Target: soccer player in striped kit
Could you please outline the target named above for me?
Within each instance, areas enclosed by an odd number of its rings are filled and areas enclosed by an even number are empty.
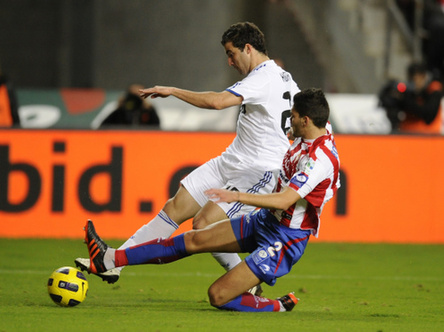
[[[182,180],[181,185],[175,196],[167,201],[163,208],[154,219],[142,227],[120,247],[125,248],[161,237],[168,238],[185,221],[193,217],[193,229],[200,229],[217,221],[247,213],[253,210],[254,206],[238,202],[210,202],[204,192],[211,188],[228,188],[233,191],[256,193],[271,193],[275,186],[282,159],[289,146],[285,125],[290,115],[293,96],[300,91],[292,76],[268,57],[263,34],[257,26],[248,22],[233,24],[223,35],[221,41],[228,59],[228,64],[246,77],[222,92],[197,92],[171,87],[158,86],[140,91],[142,97],[148,98],[173,96],[198,107],[219,110],[238,105],[240,109],[235,138],[231,145],[219,156],[209,161],[195,170]],[[229,270],[242,261],[237,254],[216,253],[215,257],[225,269]],[[120,270],[114,269],[99,275],[105,280],[113,284],[119,278]],[[76,258],[76,265],[84,270],[89,270],[89,259]]]
[[[92,273],[102,273],[115,267],[128,265],[169,263],[197,253],[210,252],[250,252],[246,259],[222,276],[211,285],[208,292],[211,304],[220,309],[243,311],[291,311],[298,301],[294,294],[290,293],[276,300],[250,294],[247,290],[261,282],[274,285],[277,278],[289,273],[292,267],[302,256],[311,235],[318,236],[321,212],[327,201],[331,199],[340,186],[339,172],[340,162],[334,139],[328,128],[329,106],[321,89],[307,89],[295,95],[291,118],[291,129],[295,140],[285,155],[279,175],[277,188],[274,193],[262,194],[242,192],[216,188],[205,191],[209,199],[217,203],[224,202],[229,203],[238,202],[262,208],[242,216],[220,221],[203,229],[190,231],[170,239],[158,239],[142,244],[119,250],[108,247],[98,236],[91,221],[86,222],[85,237],[90,256],[90,265]]]

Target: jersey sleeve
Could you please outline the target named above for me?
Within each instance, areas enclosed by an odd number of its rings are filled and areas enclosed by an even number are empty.
[[[330,162],[319,157],[316,161],[310,160],[303,169],[294,174],[290,181],[289,186],[297,192],[300,196],[308,201],[315,206],[318,206],[324,196],[324,192],[331,182],[330,177],[333,171],[333,167]]]
[[[268,80],[260,79],[260,75],[256,74],[254,75],[250,75],[239,81],[230,87],[226,89],[228,91],[232,93],[237,96],[243,96],[243,104],[258,104],[262,103],[268,99],[268,96],[264,93],[270,91],[266,87],[267,84],[269,84]]]

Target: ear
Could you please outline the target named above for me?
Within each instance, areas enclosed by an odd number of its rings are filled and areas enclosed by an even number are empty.
[[[252,51],[253,50],[253,46],[251,44],[247,43],[248,44],[245,44],[244,50],[246,54],[250,54]]]

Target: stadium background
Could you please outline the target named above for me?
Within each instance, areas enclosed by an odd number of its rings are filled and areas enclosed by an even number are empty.
[[[444,140],[442,136],[410,136],[388,135],[387,120],[378,106],[375,94],[389,76],[403,77],[406,64],[419,55],[397,30],[389,31],[394,37],[387,45],[386,8],[382,1],[361,2],[352,0],[322,1],[209,1],[187,0],[143,1],[139,0],[119,1],[0,0],[0,61],[2,70],[12,79],[17,89],[23,129],[0,129],[0,237],[81,237],[85,218],[92,218],[105,232],[104,237],[125,238],[155,214],[175,189],[181,176],[194,167],[219,154],[233,140],[236,109],[225,112],[201,111],[174,100],[156,101],[162,123],[162,131],[130,130],[94,130],[94,121],[103,110],[111,106],[129,83],[174,85],[194,90],[221,90],[240,78],[236,72],[228,68],[220,43],[220,35],[231,23],[247,20],[257,23],[265,33],[271,58],[280,58],[302,88],[313,86],[321,87],[327,92],[332,108],[332,120],[342,161],[343,188],[324,213],[320,241],[430,243],[444,243],[444,229],[439,202],[441,189],[444,185],[440,170],[443,161]]]

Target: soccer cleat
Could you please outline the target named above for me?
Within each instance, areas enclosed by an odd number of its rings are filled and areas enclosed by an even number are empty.
[[[98,276],[104,281],[108,282],[109,284],[113,284],[118,281],[118,280],[120,276],[120,270],[116,268],[111,269],[105,272],[96,274]],[[90,259],[84,258],[78,258],[74,261],[76,265],[76,266],[83,271],[87,271],[89,274],[90,266]]]
[[[291,311],[295,306],[298,303],[299,299],[295,297],[294,293],[292,292],[278,299],[282,304],[286,311]]]
[[[108,247],[108,245],[100,239],[96,232],[93,224],[91,220],[88,220],[86,225],[84,229],[85,231],[85,242],[88,248],[90,259],[90,264],[89,271],[95,274],[102,273],[106,272],[107,270],[104,264],[104,259],[105,253]]]
[[[252,294],[253,295],[257,296],[261,296],[263,292],[263,290],[260,284],[256,286],[255,286],[248,290],[248,292]]]

